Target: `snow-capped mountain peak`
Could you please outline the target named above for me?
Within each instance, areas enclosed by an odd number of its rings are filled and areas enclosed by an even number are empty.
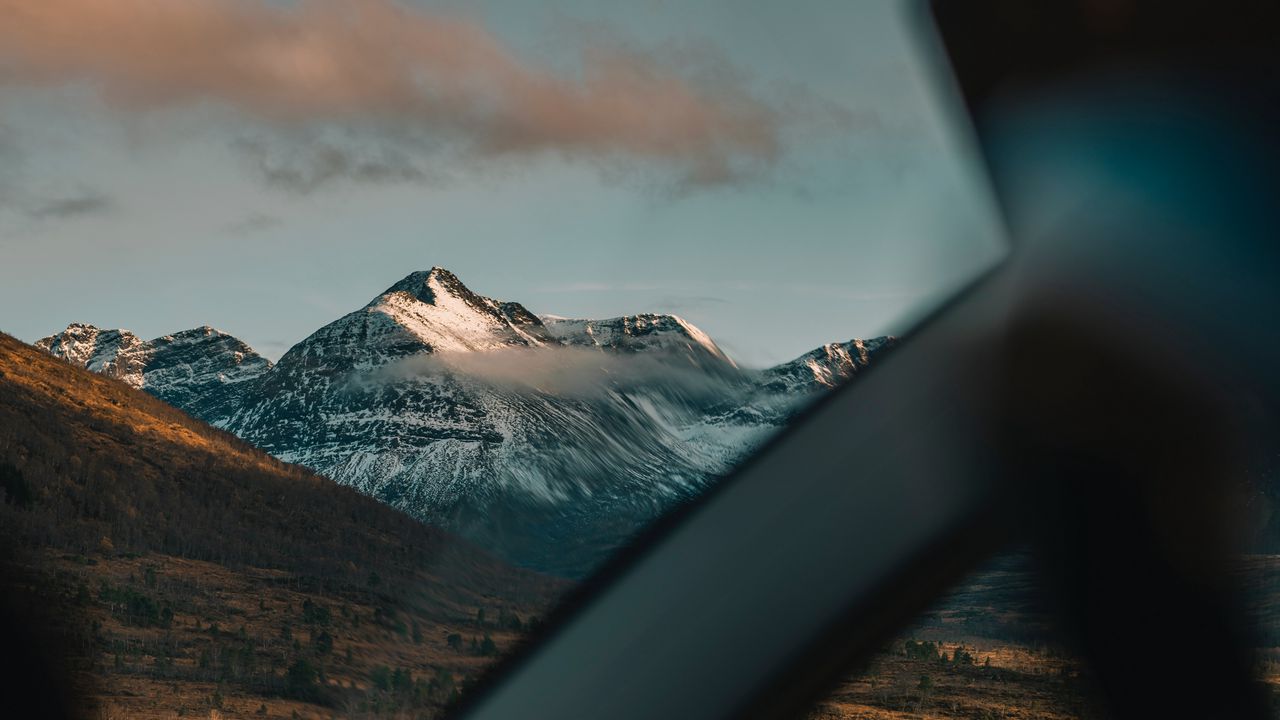
[[[71,323],[64,331],[38,340],[35,345],[70,362],[121,380],[134,387],[143,387],[143,370],[147,357],[146,343],[129,331],[121,329],[101,329],[91,324]]]
[[[363,307],[321,328],[289,350],[278,363],[282,369],[321,369],[329,374],[368,370],[406,357],[425,354],[486,351],[504,348],[537,346],[550,341],[542,322],[518,303],[502,302],[472,292],[452,272],[434,266],[431,270],[411,273],[375,297]]]
[[[121,378],[287,461],[301,463],[429,522],[448,527],[517,563],[574,576],[583,573],[672,503],[697,494],[790,418],[809,399],[858,373],[891,338],[824,345],[788,363],[761,371],[738,368],[706,333],[674,314],[636,314],[600,320],[537,316],[518,303],[500,301],[473,292],[450,271],[437,267],[408,275],[358,309],[328,324],[291,348],[274,367],[233,337],[205,326],[144,342],[129,332],[75,324],[37,344],[55,355]]]
[[[539,346],[550,340],[541,321],[518,303],[498,301],[475,293],[468,288],[450,271],[434,266],[431,270],[412,273],[378,296],[364,310],[382,314],[426,345],[432,351],[473,351],[515,346]]]

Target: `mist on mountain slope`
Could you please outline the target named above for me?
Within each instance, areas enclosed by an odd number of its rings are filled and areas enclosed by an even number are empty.
[[[760,372],[727,366],[715,372],[696,366],[674,353],[651,352],[647,354],[606,352],[596,349],[567,346],[508,347],[484,352],[438,352],[401,358],[366,373],[353,374],[352,381],[358,384],[402,382],[442,375],[463,376],[475,382],[509,391],[538,393],[579,400],[597,399],[608,393],[634,391],[640,389],[694,402],[709,403],[740,395],[760,377]]]

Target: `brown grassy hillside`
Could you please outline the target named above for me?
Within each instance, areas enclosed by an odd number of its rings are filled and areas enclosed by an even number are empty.
[[[333,716],[416,717],[432,714],[566,588],[563,582],[509,567],[470,545],[301,468],[283,463],[123,383],[75,368],[0,332],[0,538],[18,571],[4,592],[63,639],[96,714],[108,717],[321,717]]]

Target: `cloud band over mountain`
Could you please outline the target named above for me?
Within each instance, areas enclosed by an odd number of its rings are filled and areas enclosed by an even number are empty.
[[[575,69],[555,69],[521,56],[483,26],[468,18],[401,6],[389,0],[304,0],[286,5],[230,0],[0,0],[0,83],[43,86],[86,82],[115,107],[136,111],[212,103],[231,108],[248,119],[286,133],[330,124],[416,148],[444,144],[479,159],[552,153],[578,160],[644,160],[672,169],[685,184],[718,184],[732,181],[744,171],[770,166],[779,155],[779,111],[747,90],[738,72],[683,67],[613,43],[583,42]]]

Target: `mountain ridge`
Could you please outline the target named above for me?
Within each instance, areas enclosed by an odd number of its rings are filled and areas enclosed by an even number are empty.
[[[208,383],[184,395],[173,382],[154,393],[286,461],[300,463],[424,520],[457,532],[517,564],[571,576],[583,574],[634,531],[680,500],[696,495],[788,420],[803,403],[854,376],[894,340],[882,338],[827,344],[786,363],[759,371],[739,367],[700,329],[675,315],[637,314],[599,320],[536,316],[519,303],[497,300],[472,292],[451,272],[438,267],[409,274],[362,307],[327,324],[289,349],[279,361],[237,382]],[[114,366],[109,352],[86,353],[83,342],[55,341],[70,330],[39,342],[47,351],[104,371]],[[135,363],[136,348],[120,354],[115,365]],[[135,348],[119,330],[119,347]],[[141,373],[143,390],[152,375]]]
[[[241,384],[252,380],[269,371],[273,365],[241,340],[207,325],[166,335],[147,341],[124,329],[104,330],[88,324],[72,323],[63,331],[36,341],[35,346],[63,359],[120,380],[133,387],[142,389],[215,425],[229,414],[230,406]]]
[[[607,349],[646,350],[645,337],[671,333],[683,336],[684,340],[710,356],[735,367],[737,363],[722,351],[708,334],[678,315],[667,313],[641,313],[604,318],[573,318],[547,314],[534,314],[518,302],[497,300],[475,293],[465,286],[455,274],[439,266],[433,266],[430,270],[413,272],[377,295],[361,308],[317,330],[370,310],[379,311],[399,321],[392,296],[403,295],[427,305],[437,306],[436,286],[448,287],[448,293],[481,313],[488,314],[512,326],[536,327],[537,333],[517,329],[517,335],[530,346],[557,341],[569,345]],[[32,344],[57,356],[140,387],[145,382],[138,372],[117,371],[115,364],[132,360],[130,353],[166,341],[197,334],[212,335],[233,341],[240,346],[241,352],[264,365],[262,373],[275,365],[238,337],[207,325],[180,331],[146,341],[124,328],[99,328],[91,324],[72,322],[63,331],[38,339]],[[881,342],[894,340],[889,335],[867,340],[856,339],[823,345],[795,358],[760,370],[767,373],[806,361],[817,353],[833,354],[833,349],[842,346],[848,348],[863,343],[873,343],[873,353]],[[447,343],[433,345],[425,338],[419,338],[430,351],[481,349],[454,346]],[[861,363],[865,364],[869,358],[862,352]],[[820,380],[820,384],[832,386],[833,382]],[[833,374],[829,368],[825,373],[829,378]]]

